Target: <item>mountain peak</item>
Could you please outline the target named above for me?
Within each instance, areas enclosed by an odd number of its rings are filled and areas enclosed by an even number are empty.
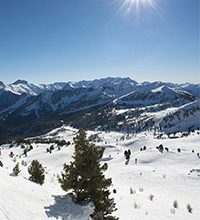
[[[19,79],[13,83],[14,85],[23,84],[28,84],[28,81]]]
[[[174,92],[172,93],[176,92],[171,88],[165,85],[163,85],[157,88],[152,90],[152,92],[166,92],[164,93],[170,92]]]

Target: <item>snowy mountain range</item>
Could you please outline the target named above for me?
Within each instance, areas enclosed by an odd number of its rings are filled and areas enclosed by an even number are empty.
[[[45,84],[35,85],[24,80],[18,80],[12,84],[6,85],[0,81],[0,139],[8,139],[12,137],[25,136],[44,133],[65,123],[69,124],[75,127],[84,127],[88,129],[96,129],[98,128],[112,130],[127,130],[135,132],[146,129],[149,129],[156,126],[160,129],[168,133],[177,130],[169,129],[165,129],[167,125],[160,123],[158,127],[154,120],[149,118],[149,113],[157,113],[172,108],[177,108],[177,112],[185,107],[181,107],[187,105],[192,110],[187,110],[189,115],[196,111],[195,117],[197,117],[195,126],[191,125],[190,128],[199,129],[199,114],[200,84],[180,84],[160,82],[150,82],[138,83],[130,78],[108,77],[109,78],[97,79],[90,81],[68,82],[58,82],[51,84]],[[182,126],[180,130],[190,129]],[[116,114],[116,111],[123,112],[122,114]],[[182,120],[180,117],[179,123]]]

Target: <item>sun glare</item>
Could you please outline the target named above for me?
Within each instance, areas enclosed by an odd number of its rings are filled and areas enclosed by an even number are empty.
[[[138,14],[139,14],[139,11],[141,7],[150,7],[154,9],[154,10],[158,12],[158,7],[155,1],[156,0],[120,0],[122,3],[119,9],[119,12],[123,10],[124,11],[129,11],[127,12],[134,11]]]

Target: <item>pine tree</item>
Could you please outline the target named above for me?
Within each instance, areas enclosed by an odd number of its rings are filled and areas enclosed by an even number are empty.
[[[44,172],[44,167],[43,169],[42,164],[40,164],[37,160],[33,160],[31,164],[28,168],[28,171],[30,175],[31,175],[29,179],[34,182],[39,183],[41,186],[44,182],[45,177]]]
[[[86,135],[85,131],[81,129],[77,135],[74,139],[75,147],[75,151],[73,157],[74,161],[69,163],[71,165],[64,164],[64,171],[58,179],[61,186],[63,190],[67,191],[72,189],[74,196],[75,202],[82,204],[86,204],[93,201],[95,208],[93,217],[98,213],[102,213],[103,216],[110,214],[115,210],[115,206],[114,199],[109,198],[110,193],[108,189],[112,182],[111,178],[106,179],[103,173],[108,167],[106,163],[104,165],[100,165],[99,161],[100,155],[97,148],[86,139]]]
[[[21,171],[19,168],[19,163],[17,163],[13,169],[13,172],[17,177],[18,175]]]

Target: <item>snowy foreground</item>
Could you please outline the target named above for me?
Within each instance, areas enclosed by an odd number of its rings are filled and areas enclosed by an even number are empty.
[[[135,136],[130,136],[123,141],[123,134],[114,132],[108,133],[100,132],[99,136],[101,140],[97,145],[106,147],[102,161],[108,163],[107,177],[112,177],[113,185],[111,191],[117,205],[118,210],[112,214],[123,220],[167,220],[171,219],[184,220],[200,220],[200,159],[197,155],[200,150],[200,135],[193,133],[187,137],[172,139],[156,139],[150,134],[142,134]],[[69,163],[74,150],[73,144],[62,147],[60,151],[55,147],[51,154],[46,152],[46,148],[51,145],[46,144],[32,144],[34,149],[28,152],[28,157],[21,156],[21,158],[17,157],[15,163],[13,158],[8,156],[11,151],[16,155],[21,155],[23,151],[20,146],[11,148],[5,145],[2,147],[0,159],[4,166],[0,168],[0,220],[43,220],[47,219],[74,220],[89,220],[89,216],[93,209],[92,204],[87,206],[81,206],[74,204],[66,194],[60,187],[57,181],[57,174],[61,173],[64,163]],[[37,159],[45,168],[46,173],[45,183],[41,186],[28,180],[29,176],[27,169],[33,159]],[[73,142],[73,138],[76,134],[76,130],[68,127],[64,127],[60,130],[53,130],[44,137],[55,137],[68,141]],[[12,170],[17,161],[19,162],[21,171],[18,177],[12,176]],[[125,160],[123,151],[127,149],[131,149],[131,158],[129,162]],[[161,144],[165,147],[169,148],[169,152],[165,151],[161,153],[155,147]],[[192,213],[188,213],[187,206],[189,203],[192,208]],[[27,161],[27,166],[20,165],[22,160]],[[176,199],[179,208],[174,208],[173,204]],[[88,136],[97,132],[88,131]],[[140,151],[145,145],[147,149],[144,151]],[[177,153],[177,148],[181,148],[181,153]],[[116,189],[116,194],[113,193],[113,189]],[[135,164],[135,158],[137,158],[137,164]]]

